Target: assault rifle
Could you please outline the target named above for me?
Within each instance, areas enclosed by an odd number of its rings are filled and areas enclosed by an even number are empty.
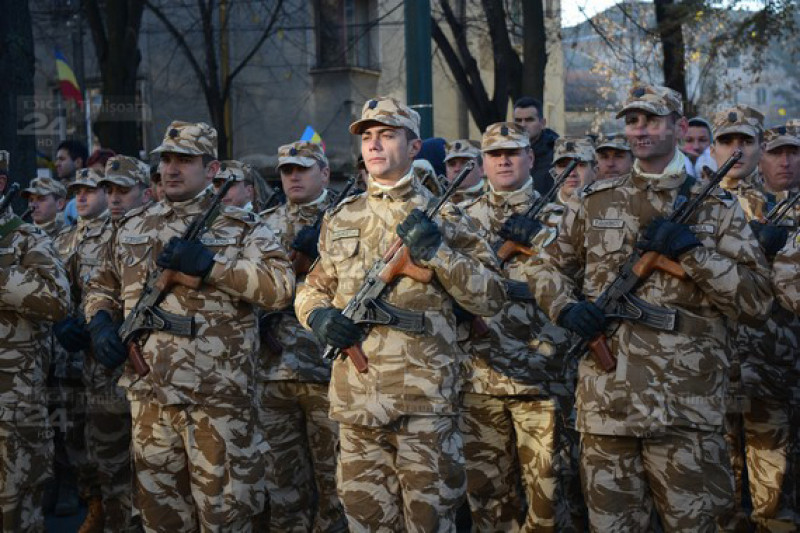
[[[766,216],[764,222],[769,225],[777,226],[783,221],[798,202],[800,202],[800,191],[795,194],[788,197],[773,207]]]
[[[424,332],[424,315],[418,312],[399,309],[385,302],[383,298],[393,286],[396,280],[402,276],[406,276],[422,283],[429,283],[433,277],[433,271],[415,264],[411,258],[409,250],[398,237],[383,256],[375,262],[368,272],[361,287],[342,312],[344,316],[367,328],[373,325],[388,325],[401,330],[419,333]],[[331,346],[326,346],[323,357],[327,359],[334,359],[343,353],[351,360],[358,372],[365,374],[368,370],[368,361],[359,343],[341,350]],[[449,199],[475,165],[474,161],[468,161],[442,196],[438,197],[435,203],[426,210],[426,215],[432,219]]]
[[[567,166],[556,178],[552,187],[543,195],[539,197],[523,215],[524,217],[536,220],[545,206],[552,202],[560,188],[578,164],[578,159],[572,159]],[[523,254],[531,257],[535,252],[533,248],[510,240],[498,242],[495,248],[496,253],[502,264],[506,262],[518,254]]]
[[[683,281],[690,278],[680,264],[656,252],[650,251],[643,253],[636,249],[622,266],[617,276],[594,303],[601,309],[607,318],[615,320],[629,320],[643,323],[654,328],[666,331],[673,331],[676,326],[676,310],[659,307],[648,303],[633,294],[657,269]],[[717,172],[711,174],[702,190],[691,200],[679,200],[672,214],[668,217],[667,221],[682,224],[687,223],[728,172],[742,156],[741,150],[736,150]],[[607,373],[616,369],[616,359],[609,349],[605,334],[601,333],[588,342],[583,340],[574,344],[568,353],[568,357],[584,353],[588,347],[598,365]]]
[[[160,304],[176,285],[182,285],[197,290],[202,285],[202,279],[169,269],[158,267],[149,274],[136,305],[127,316],[117,332],[127,348],[129,359],[137,374],[142,377],[146,376],[150,370],[142,355],[140,339],[152,331],[168,331],[174,335],[192,337],[196,334],[194,319],[169,313],[159,308]],[[208,208],[194,219],[183,234],[182,239],[190,241],[198,240],[218,216],[222,200],[235,182],[235,177],[229,177],[219,189]]]
[[[11,203],[19,192],[20,188],[19,184],[15,182],[9,185],[4,195],[0,201],[0,216],[2,216],[6,211]]]

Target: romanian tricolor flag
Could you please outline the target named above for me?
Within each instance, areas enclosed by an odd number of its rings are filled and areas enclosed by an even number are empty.
[[[325,144],[322,139],[318,132],[316,132],[309,124],[305,129],[300,139],[302,141],[307,141],[320,144],[325,152]]]
[[[59,79],[61,92],[65,100],[73,100],[77,102],[79,106],[83,107],[83,99],[82,94],[74,73],[63,54],[57,49],[54,50],[55,54],[57,73]]]

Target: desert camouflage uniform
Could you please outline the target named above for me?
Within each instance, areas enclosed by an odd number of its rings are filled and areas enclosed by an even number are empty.
[[[776,298],[782,306],[797,315],[800,314],[800,263],[800,230],[790,235],[786,245],[776,256],[773,263],[772,276],[772,285]]]
[[[642,284],[635,294],[651,304],[676,309],[679,315],[675,332],[660,331],[625,320],[608,336],[609,348],[618,360],[615,372],[605,374],[590,356],[580,362],[577,396],[577,427],[582,433],[582,478],[593,531],[626,531],[647,529],[654,500],[666,530],[713,531],[716,518],[729,509],[733,495],[733,481],[722,431],[728,376],[729,339],[726,329],[726,318],[765,317],[771,304],[764,257],[735,198],[718,189],[702,206],[692,220],[693,229],[703,245],[682,256],[680,263],[692,280],[681,281],[658,271]],[[686,176],[682,156],[678,151],[663,175],[643,176],[636,165],[630,175],[595,182],[586,188],[579,202],[569,204],[556,241],[544,251],[542,266],[535,268],[531,283],[537,300],[555,321],[565,306],[576,301],[580,291],[593,302],[611,282],[631,252],[641,232],[655,217],[670,214]],[[680,106],[678,97],[661,88],[632,93],[667,114]],[[584,271],[582,287],[577,286],[573,278]],[[698,193],[702,185],[694,184],[690,194]],[[661,103],[667,98],[674,102],[671,108]]]
[[[128,362],[118,383],[127,390],[133,419],[133,451],[137,488],[134,498],[146,531],[250,531],[252,517],[263,509],[266,497],[264,456],[268,448],[257,427],[256,360],[259,340],[254,306],[270,309],[289,306],[295,281],[283,248],[257,215],[235,208],[223,208],[200,239],[214,254],[214,265],[198,291],[177,285],[159,306],[168,313],[195,318],[195,337],[178,337],[165,330],[150,333],[141,349],[151,372],[141,379]],[[170,238],[183,235],[188,224],[208,208],[214,194],[207,188],[192,199],[175,203],[168,200],[133,210],[121,218],[108,255],[99,264],[97,276],[90,283],[84,310],[88,321],[101,309],[119,317],[131,311],[160,252]],[[172,122],[159,151],[216,156],[216,132],[207,125]]]
[[[3,531],[26,532],[44,532],[44,518],[42,510],[43,483],[52,473],[53,436],[48,417],[46,391],[47,365],[46,353],[51,323],[66,318],[70,305],[69,284],[62,265],[49,238],[33,225],[23,224],[0,240],[0,312],[2,318],[0,352],[4,371],[0,373],[0,494],[0,519]],[[0,226],[9,223],[14,217],[10,211],[0,216]]]
[[[477,166],[477,159],[480,154],[480,143],[467,139],[459,139],[451,142],[447,142],[445,146],[445,154],[444,163],[451,159],[457,158],[474,159]],[[487,189],[487,183],[484,177],[478,183],[468,188],[461,188],[455,191],[449,200],[455,204],[458,205],[475,200],[485,193]]]
[[[433,259],[421,263],[434,271],[435,279],[427,285],[403,276],[387,295],[386,302],[405,310],[424,312],[426,333],[414,334],[384,326],[372,327],[361,345],[369,361],[369,372],[360,375],[347,359],[334,361],[330,389],[331,416],[340,422],[340,455],[337,475],[338,489],[351,529],[358,531],[453,531],[455,511],[464,499],[465,482],[462,436],[457,427],[458,395],[462,380],[460,369],[463,356],[456,344],[453,298],[472,314],[491,315],[497,312],[505,296],[493,253],[486,242],[477,235],[477,227],[450,203],[435,217],[444,238]],[[415,208],[424,209],[433,196],[414,179],[411,171],[392,186],[382,186],[370,177],[366,193],[349,197],[325,216],[319,245],[320,257],[296,296],[295,309],[300,322],[307,327],[311,311],[332,306],[343,309],[362,285],[366,272],[393,243],[397,225]],[[406,126],[418,133],[419,118],[416,113],[391,98],[369,100],[362,111],[363,121],[379,121],[395,127]],[[351,125],[351,133],[358,133],[358,122]]]
[[[274,337],[284,349],[280,355],[273,353],[262,343],[260,354],[259,379],[261,403],[260,418],[265,437],[270,446],[270,461],[266,476],[270,499],[271,526],[274,531],[346,531],[346,520],[336,492],[336,453],[338,446],[338,424],[329,417],[328,384],[330,377],[330,362],[322,359],[322,348],[314,335],[302,327],[295,316],[293,308],[289,307],[272,316],[269,323]],[[287,250],[301,228],[315,223],[320,212],[328,207],[332,194],[326,191],[318,199],[308,204],[300,205],[289,202],[263,212],[262,216]],[[298,278],[298,286],[304,278]]]

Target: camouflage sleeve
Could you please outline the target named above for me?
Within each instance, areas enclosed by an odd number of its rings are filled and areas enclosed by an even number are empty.
[[[437,279],[444,289],[462,307],[473,314],[483,316],[493,316],[500,311],[506,300],[506,296],[497,258],[478,226],[468,215],[459,212],[454,214],[443,213],[443,222],[440,226],[443,234],[443,241],[433,258],[420,264],[434,270]]]
[[[583,273],[584,233],[583,210],[579,201],[575,200],[568,203],[563,217],[560,222],[556,239],[539,253],[541,260],[530,268],[528,282],[538,304],[548,315],[554,323],[565,306],[578,300],[579,288],[575,280],[582,279]]]
[[[772,271],[772,285],[778,300],[782,306],[796,314],[800,314],[800,231],[789,238],[786,246],[776,255]]]
[[[70,309],[70,288],[64,267],[49,238],[32,234],[26,235],[20,231],[15,236],[15,241],[21,241],[17,250],[19,254],[11,265],[0,269],[0,309],[13,311],[32,320],[57,321],[66,317]]]
[[[333,306],[333,297],[338,287],[338,279],[333,275],[336,271],[333,265],[331,256],[329,252],[330,246],[330,238],[328,229],[329,214],[327,214],[321,227],[320,240],[318,245],[319,257],[311,270],[307,275],[303,284],[298,285],[295,301],[295,313],[299,321],[306,329],[311,329],[307,321],[309,316],[315,309]]]
[[[88,281],[84,301],[84,315],[89,323],[97,312],[103,309],[113,316],[118,316],[122,314],[122,307],[120,278],[114,258],[115,254],[116,234],[103,246],[99,256],[99,263],[95,271],[93,278]]]
[[[246,236],[239,253],[235,258],[231,259],[219,255],[215,256],[215,264],[206,280],[221,291],[266,310],[282,309],[290,305],[295,287],[295,277],[286,253],[271,230],[261,222]]]
[[[773,301],[773,296],[769,282],[769,270],[766,260],[739,204],[737,202],[725,211],[720,221],[721,228],[716,241],[716,248],[702,246],[694,249],[680,258],[680,264],[692,279],[708,297],[716,308],[731,318],[738,320],[765,320],[770,312]]]

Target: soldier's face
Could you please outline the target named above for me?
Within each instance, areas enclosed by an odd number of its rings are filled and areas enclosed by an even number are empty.
[[[533,165],[533,156],[531,148],[510,148],[484,152],[484,173],[494,189],[498,191],[513,191],[522,187],[530,177],[530,171]]]
[[[471,160],[471,158],[463,158],[459,157],[450,159],[445,163],[446,167],[446,177],[449,182],[452,182],[467,162]],[[482,166],[476,164],[461,184],[460,189],[467,189],[473,187],[479,183],[483,176],[483,171]]]
[[[361,134],[361,151],[368,173],[379,182],[389,184],[399,181],[409,170],[414,158],[421,148],[421,140],[417,139],[409,141],[404,128],[376,124],[365,129]]]
[[[33,210],[31,214],[33,220],[37,225],[45,224],[55,219],[57,215],[63,208],[65,204],[64,199],[56,197],[54,194],[39,195],[33,194],[29,196],[29,205]]]
[[[107,197],[109,210],[113,220],[117,220],[129,211],[144,204],[151,196],[151,190],[138,185],[133,187],[125,187],[115,184],[110,184],[105,187]]]
[[[708,129],[702,126],[689,126],[686,134],[684,137],[684,141],[683,148],[685,152],[698,156],[702,154],[704,150],[711,145],[711,139]]]
[[[634,157],[643,161],[654,161],[672,157],[681,132],[679,122],[670,116],[660,116],[636,110],[625,113],[625,134],[628,140]]]
[[[545,127],[546,121],[540,117],[536,107],[525,107],[523,108],[515,108],[513,111],[514,122],[524,128],[527,132],[531,142],[538,140],[544,127]]]
[[[104,189],[99,187],[86,187],[82,186],[77,188],[75,197],[76,199],[76,208],[79,216],[85,219],[91,219],[96,217],[102,213],[107,207],[107,197]]]
[[[161,182],[163,193],[170,201],[184,201],[194,198],[208,185],[219,170],[219,162],[215,160],[204,166],[201,155],[190,155],[166,152],[161,154],[160,158]]]
[[[561,188],[563,195],[568,197],[573,195],[575,191],[594,181],[596,173],[594,164],[584,161],[580,161],[573,171],[569,175]],[[564,171],[571,160],[570,158],[562,158],[554,164],[555,170],[560,173]]]
[[[762,172],[768,189],[775,192],[779,192],[797,187],[800,187],[800,147],[787,145],[779,147],[773,150],[764,152],[760,161],[760,167]]]
[[[77,169],[76,161],[71,158],[69,152],[63,148],[57,151],[55,162],[56,173],[59,179],[62,180],[71,179]]]
[[[761,153],[761,149],[760,145],[756,139],[747,135],[737,134],[730,134],[716,138],[711,149],[711,154],[720,168],[736,149],[742,150],[742,157],[732,168],[728,174],[731,178],[738,179],[744,178],[753,172],[757,167]]]
[[[242,181],[237,181],[228,191],[222,201],[224,205],[243,208],[253,200],[253,185]],[[224,183],[224,180],[214,180],[213,185],[217,192]]]
[[[282,185],[285,194],[289,201],[295,204],[303,204],[316,200],[320,195],[329,182],[330,171],[329,167],[320,168],[318,163],[308,167],[292,164],[288,164],[280,166],[280,173]]]
[[[597,179],[607,179],[621,176],[630,172],[633,164],[633,157],[630,151],[611,148],[604,148],[596,152],[598,163]]]

